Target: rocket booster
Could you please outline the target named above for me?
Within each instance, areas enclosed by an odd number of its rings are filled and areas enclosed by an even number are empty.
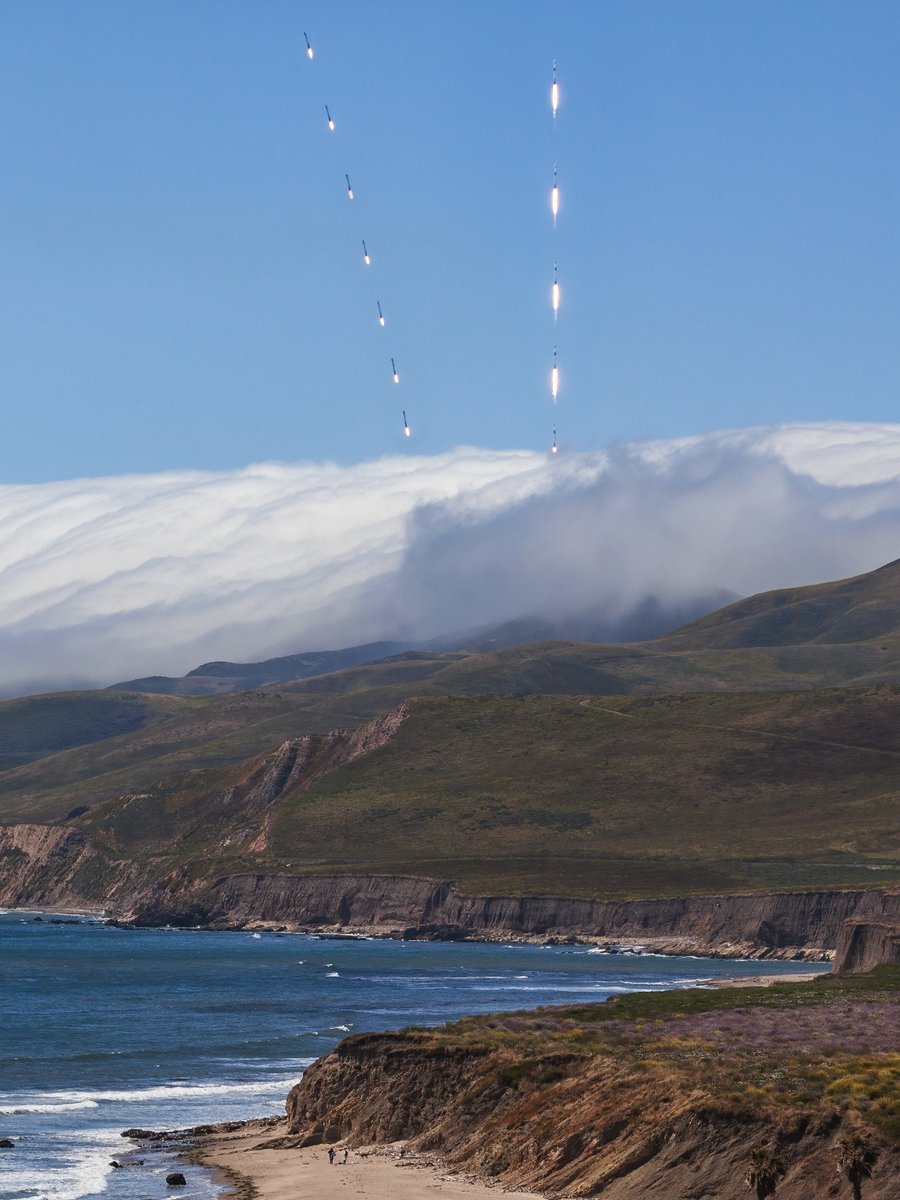
[[[555,122],[559,101],[559,86],[557,80],[557,67],[555,58],[553,62],[552,81],[550,95],[552,114]]]
[[[554,346],[553,363],[551,371],[551,394],[555,404],[557,400],[559,387],[559,372],[557,360],[557,348]]]
[[[406,413],[404,409],[403,414],[403,418],[404,434],[407,438],[411,436],[411,431],[408,423]]]
[[[325,104],[325,108],[328,130],[335,131],[335,123],[330,113],[329,106]]]
[[[354,195],[352,187],[349,179],[349,175],[345,173],[345,179],[346,181],[348,198],[353,201]]]
[[[307,34],[304,32],[304,37],[306,45],[306,52],[307,56],[310,60],[313,59],[314,55],[313,49],[309,41]]]
[[[363,258],[364,264],[368,266],[371,265],[371,259],[367,249],[365,240],[363,238],[362,242],[363,252]]]
[[[557,318],[560,304],[560,289],[558,281],[558,268],[557,263],[554,263],[554,274],[551,292],[552,306],[555,322]]]
[[[376,301],[378,314],[378,319],[379,323],[383,328],[385,325],[385,320],[380,302],[381,301]]]
[[[399,384],[399,374],[396,368],[394,359],[392,356],[391,361],[393,380],[395,384]]]
[[[554,163],[553,181],[553,185],[551,190],[550,203],[551,210],[555,224],[559,209],[559,189],[557,179],[557,167]]]

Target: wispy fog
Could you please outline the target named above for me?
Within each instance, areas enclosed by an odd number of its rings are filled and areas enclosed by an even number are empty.
[[[647,600],[678,609],[723,590],[738,594],[847,576],[900,556],[900,426],[831,423],[736,432],[637,446],[591,456],[563,451],[555,460],[539,454],[462,448],[433,458],[389,458],[354,466],[264,464],[224,473],[175,473],[0,487],[0,691],[6,693],[66,685],[101,684],[145,674],[181,674],[209,658],[246,660],[380,639],[421,639],[525,616],[562,617],[592,607],[619,621]]]

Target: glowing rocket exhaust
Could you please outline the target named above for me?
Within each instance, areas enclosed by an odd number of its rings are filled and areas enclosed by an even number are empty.
[[[304,37],[306,45],[306,49],[307,57],[311,60],[315,56],[307,35],[304,31]]]
[[[397,371],[393,356],[391,362],[393,376],[393,380],[395,384],[399,384],[399,375]]]
[[[380,302],[381,301],[376,301],[378,314],[378,319],[379,323],[383,328],[385,325],[385,320]]]
[[[559,210],[559,190],[557,180],[557,168],[554,164],[553,181],[553,185],[551,190],[550,203],[551,210],[553,217],[554,225],[555,225]]]
[[[557,401],[559,386],[559,371],[557,363],[557,348],[554,346],[553,360],[553,364],[551,372],[551,394],[555,404]]]
[[[558,280],[558,271],[557,264],[554,262],[554,275],[551,293],[552,301],[552,306],[554,317],[554,323],[557,319],[560,303],[560,290]]]
[[[335,123],[330,113],[328,105],[325,105],[325,109],[328,129],[334,132],[335,128]]]
[[[349,175],[345,173],[345,178],[347,186],[347,193],[350,200],[354,200],[354,195],[352,187],[349,179]]]
[[[556,59],[553,63],[552,83],[550,95],[552,114],[555,122],[559,101],[559,86],[557,80],[557,72]]]
[[[408,423],[406,414],[404,409],[403,414],[403,418],[404,434],[407,438],[411,436],[411,431]]]
[[[552,455],[556,455],[558,451],[557,440],[557,431],[554,425],[553,432],[553,437],[551,451]]]
[[[365,240],[363,239],[362,243],[363,251],[363,260],[366,266],[371,265],[371,259],[367,249]]]

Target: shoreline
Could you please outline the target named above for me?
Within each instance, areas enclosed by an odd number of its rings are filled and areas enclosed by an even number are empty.
[[[348,1164],[328,1164],[328,1143],[304,1144],[302,1135],[289,1134],[287,1118],[270,1116],[151,1134],[155,1142],[171,1142],[177,1160],[209,1170],[223,1200],[344,1200],[348,1188],[364,1200],[382,1200],[388,1193],[395,1200],[422,1200],[423,1193],[438,1192],[441,1200],[494,1200],[498,1191],[521,1200],[545,1200],[541,1194],[511,1190],[486,1178],[445,1167],[439,1155],[410,1153],[399,1142],[347,1148]],[[785,976],[776,974],[751,977],[735,976],[707,982],[700,987],[730,988],[751,987],[767,988],[784,981]],[[812,981],[827,972],[813,971],[788,977],[793,981]],[[346,1143],[342,1141],[332,1144],[342,1158]],[[402,1168],[402,1176],[393,1173]]]
[[[203,1166],[225,1186],[219,1196],[245,1200],[344,1200],[348,1192],[367,1200],[381,1200],[388,1195],[394,1200],[420,1200],[431,1193],[443,1200],[496,1200],[497,1192],[523,1200],[544,1200],[539,1193],[511,1190],[481,1178],[447,1168],[437,1154],[406,1153],[402,1142],[349,1148],[344,1142],[333,1143],[337,1154],[334,1165],[329,1164],[327,1144],[300,1146],[289,1133],[285,1117],[276,1124],[267,1119],[246,1121],[240,1129],[205,1132],[178,1156],[187,1164]],[[341,1162],[346,1148],[347,1162]]]
[[[254,920],[227,925],[219,923],[195,926],[145,923],[113,917],[103,908],[28,905],[3,907],[0,911],[47,919],[68,917],[85,919],[122,929],[176,929],[182,932],[245,933],[266,933],[278,936],[307,936],[326,941],[405,941],[554,946],[566,945],[591,947],[599,954],[621,954],[638,957],[678,957],[755,962],[786,962],[831,964],[836,956],[833,949],[796,947],[774,948],[758,944],[722,941],[712,944],[698,944],[697,939],[667,935],[647,935],[641,938],[612,938],[608,935],[573,933],[534,934],[517,931],[469,930],[462,927],[443,927],[438,931],[428,926],[415,929],[398,925],[345,926],[335,925],[293,925]]]

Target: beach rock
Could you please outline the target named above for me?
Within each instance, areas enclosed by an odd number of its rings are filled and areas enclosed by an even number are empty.
[[[122,1164],[116,1160],[111,1160],[109,1164],[111,1168],[117,1169],[121,1169]]]
[[[13,1140],[5,1137],[0,1139],[0,1148],[6,1149],[13,1148],[15,1144]]]
[[[121,1136],[137,1140],[156,1141],[165,1139],[166,1135],[165,1131],[157,1131],[138,1128],[132,1128],[122,1132]]]
[[[170,1186],[182,1186],[186,1185],[186,1180],[184,1175],[180,1172],[173,1172],[166,1175],[166,1183]]]

